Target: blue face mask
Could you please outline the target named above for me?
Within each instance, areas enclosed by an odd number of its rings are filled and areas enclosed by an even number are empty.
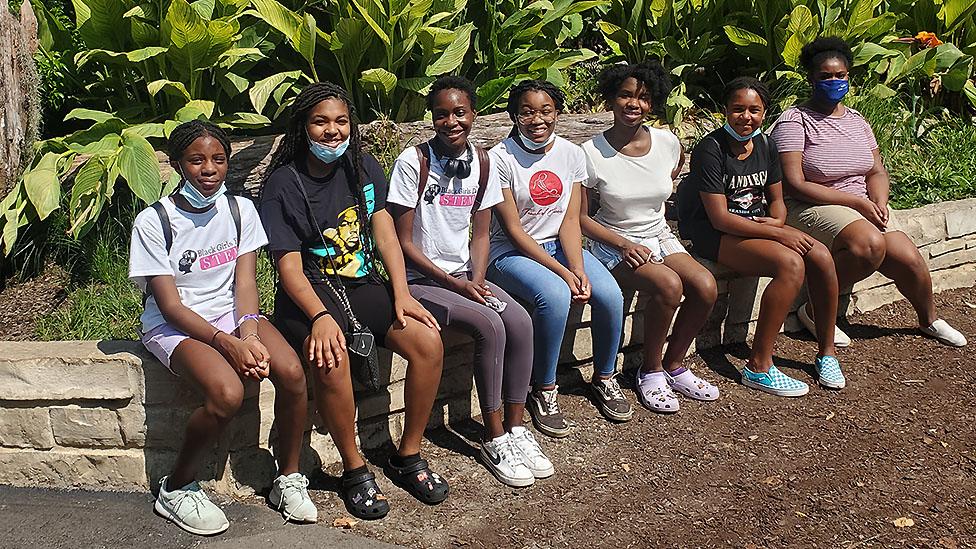
[[[341,143],[337,147],[333,148],[317,142],[308,137],[309,149],[316,158],[327,164],[331,164],[340,158],[346,151],[349,145],[350,140],[348,137]]]
[[[542,149],[554,142],[556,136],[554,130],[544,142],[536,142],[527,137],[519,130],[518,135],[521,142],[526,149],[533,151],[537,151]]]
[[[197,188],[192,185],[188,179],[184,176],[179,192],[193,208],[200,209],[205,209],[214,205],[219,197],[226,193],[226,187],[223,182],[213,194],[209,196],[204,196]]]
[[[815,83],[815,94],[832,103],[837,103],[841,101],[849,91],[849,81],[845,79],[831,79],[827,80],[820,80]]]
[[[741,135],[726,122],[723,127],[727,133],[735,139],[740,142],[746,142],[762,133],[762,129],[758,128],[750,134],[745,136]]]

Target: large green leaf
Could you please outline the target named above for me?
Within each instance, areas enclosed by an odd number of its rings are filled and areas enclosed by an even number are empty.
[[[426,67],[425,72],[426,76],[434,76],[451,72],[455,70],[460,66],[469,47],[471,34],[474,29],[473,23],[467,23],[455,31],[455,37],[453,41],[435,61]]]
[[[106,177],[106,166],[100,158],[95,157],[88,160],[78,171],[74,179],[69,206],[69,216],[71,223],[69,230],[76,239],[87,231],[98,217],[104,200],[104,195],[101,191]]]
[[[126,3],[119,0],[72,0],[76,15],[76,23],[78,32],[88,49],[103,49],[111,51],[122,51],[126,49],[125,39],[128,25],[123,15],[126,10]]]
[[[222,117],[216,120],[219,125],[231,128],[260,129],[265,128],[271,125],[271,120],[267,117],[261,114],[242,112],[244,113],[236,113]]]
[[[182,97],[184,100],[189,101],[191,98],[190,94],[183,83],[162,79],[147,83],[147,89],[151,96],[155,96],[162,91],[168,94]]]
[[[61,155],[54,153],[47,153],[41,159],[36,166],[25,173],[23,177],[23,184],[30,201],[41,220],[46,219],[49,214],[59,207],[61,186],[58,171],[58,165]]]
[[[382,68],[375,68],[363,71],[360,80],[361,85],[366,89],[372,91],[380,92],[387,96],[392,93],[397,84],[397,76]]]
[[[759,46],[767,47],[767,42],[765,38],[756,34],[741,28],[729,25],[725,25],[723,28],[730,41],[739,46],[759,45]]]
[[[116,117],[114,114],[96,110],[81,108],[74,108],[63,118],[66,120],[90,120],[94,122],[103,122]]]
[[[121,174],[134,194],[149,205],[159,199],[162,187],[158,160],[154,150],[150,143],[142,136],[132,132],[123,132],[122,145],[119,156],[119,167]]]
[[[301,71],[289,71],[276,74],[263,79],[255,83],[251,88],[249,92],[249,97],[252,105],[257,113],[263,113],[269,98],[278,87],[286,83],[292,83],[298,79],[301,75]]]
[[[976,0],[944,0],[938,15],[945,25],[947,29],[954,29],[955,26],[964,24],[967,17],[971,15],[976,9]]]

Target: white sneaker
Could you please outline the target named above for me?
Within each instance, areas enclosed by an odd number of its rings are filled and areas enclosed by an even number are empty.
[[[199,535],[214,535],[224,532],[229,526],[226,516],[208,497],[196,481],[192,482],[181,488],[167,491],[166,486],[167,477],[163,477],[160,482],[160,489],[154,505],[155,511],[162,516],[188,532]]]
[[[554,475],[554,467],[551,461],[545,456],[533,435],[529,430],[521,426],[515,426],[510,433],[512,442],[517,454],[521,457],[522,462],[531,472],[535,478],[546,478]]]
[[[514,487],[525,487],[533,484],[535,480],[533,473],[523,462],[512,443],[512,438],[509,433],[505,433],[489,441],[481,443],[481,453],[485,466],[504,484]]]
[[[273,482],[273,486],[268,496],[269,501],[273,507],[281,513],[286,521],[313,523],[317,522],[317,509],[307,493],[308,479],[300,473],[296,472],[291,474],[278,476]]]
[[[960,347],[966,346],[968,342],[964,335],[955,329],[942,319],[938,319],[930,327],[919,327],[920,331],[924,334],[932,337],[944,344],[949,346]]]
[[[807,303],[803,303],[796,312],[799,320],[806,330],[816,339],[816,328],[815,321],[807,314],[806,309]],[[834,331],[834,346],[841,348],[850,346],[851,342],[850,337],[835,324]]]

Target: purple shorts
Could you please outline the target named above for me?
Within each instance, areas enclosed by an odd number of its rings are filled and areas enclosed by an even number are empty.
[[[166,322],[165,323],[155,327],[143,335],[141,340],[145,347],[165,366],[173,373],[178,376],[172,369],[169,359],[180,343],[189,338],[189,336]],[[231,311],[208,321],[214,327],[229,334],[233,333],[238,327],[235,312]]]

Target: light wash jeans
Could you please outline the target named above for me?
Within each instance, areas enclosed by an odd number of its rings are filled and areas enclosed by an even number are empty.
[[[548,386],[555,383],[558,359],[572,301],[570,289],[564,280],[551,270],[516,251],[511,251],[497,258],[488,269],[488,278],[511,294],[534,306],[532,313],[534,332],[534,351],[532,381],[534,386]],[[595,372],[607,377],[614,372],[622,333],[623,317],[623,297],[617,282],[608,270],[588,251],[583,249],[584,271],[590,280],[591,294],[589,302],[592,320],[591,324]],[[543,244],[543,248],[562,265],[569,266],[558,240]]]

